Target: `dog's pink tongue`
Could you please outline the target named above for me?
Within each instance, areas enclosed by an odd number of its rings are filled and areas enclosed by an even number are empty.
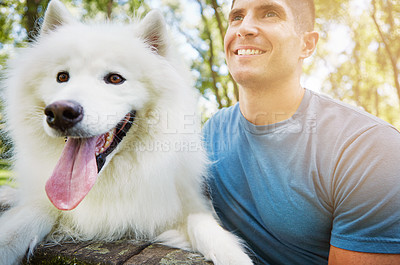
[[[98,137],[91,137],[93,138],[79,139],[69,138],[64,148],[61,156],[54,170],[52,175],[46,184],[46,191],[49,198],[56,208],[63,210],[72,210],[79,204],[88,193],[95,183],[97,176],[97,165],[95,155],[96,142]]]

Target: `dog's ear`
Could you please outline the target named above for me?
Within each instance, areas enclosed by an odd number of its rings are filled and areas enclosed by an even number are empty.
[[[159,54],[163,56],[167,56],[168,46],[168,34],[165,21],[160,11],[156,10],[152,10],[146,15],[140,23],[138,29],[139,37],[143,39],[147,43]]]
[[[71,14],[65,6],[58,0],[51,0],[46,10],[44,20],[41,29],[40,34],[45,34],[50,32],[54,30],[58,27],[62,25],[74,22],[75,20]]]

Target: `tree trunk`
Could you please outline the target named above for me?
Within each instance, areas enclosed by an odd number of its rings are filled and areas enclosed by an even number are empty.
[[[44,12],[44,11],[39,12],[39,7],[42,6],[42,10],[44,10],[47,5],[49,1],[50,0],[26,0],[26,10],[24,16],[24,26],[26,30],[29,42],[32,42],[35,38],[36,37],[38,28],[37,21],[39,18]]]
[[[371,16],[373,20],[384,46],[390,60],[393,71],[393,77],[399,101],[399,106],[400,104],[400,89],[399,70],[397,66],[397,63],[398,59],[395,54],[391,49],[391,46],[381,27],[378,22],[376,15],[377,11],[376,0],[372,0],[373,11]],[[390,18],[394,17],[392,15],[393,10],[391,4],[388,4],[387,8],[388,9],[384,11],[387,12]],[[393,22],[389,20],[391,29],[394,27]]]

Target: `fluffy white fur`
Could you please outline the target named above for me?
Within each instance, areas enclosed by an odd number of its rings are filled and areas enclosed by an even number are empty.
[[[126,237],[160,242],[164,244],[198,251],[218,265],[236,264],[241,265],[251,264],[251,260],[244,252],[237,238],[220,227],[213,216],[210,203],[202,194],[202,184],[205,174],[206,156],[202,148],[199,127],[195,125],[196,97],[194,89],[190,87],[188,72],[178,61],[168,40],[165,24],[161,15],[155,11],[150,12],[142,21],[127,25],[110,23],[83,23],[76,21],[59,0],[52,0],[47,10],[40,35],[32,46],[21,50],[10,63],[5,85],[6,113],[9,131],[15,143],[15,171],[18,187],[15,195],[8,190],[0,198],[7,203],[13,202],[13,207],[0,217],[0,265],[16,264],[42,240],[61,240],[67,238],[82,240],[102,240],[111,241]],[[43,112],[46,106],[58,100],[74,100],[84,107],[84,119],[75,126],[82,137],[103,134],[113,128],[131,110],[137,110],[136,119],[128,134],[109,157],[94,186],[84,199],[73,211],[58,211],[48,199],[45,190],[45,183],[51,175],[64,147],[64,135],[48,126]],[[105,83],[102,78],[109,72],[120,72],[127,80],[124,84],[116,86]],[[68,69],[71,76],[69,82],[60,84],[56,82],[57,72]]]

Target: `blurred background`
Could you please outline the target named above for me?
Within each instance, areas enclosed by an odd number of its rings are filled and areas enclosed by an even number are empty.
[[[383,119],[400,129],[400,0],[351,0],[347,1],[329,0],[315,0],[317,16],[316,30],[320,32],[320,40],[317,51],[305,63],[305,74],[302,80],[303,86],[359,107]],[[227,17],[232,0],[62,0],[79,19],[101,19],[106,18],[124,20],[133,15],[141,16],[151,9],[157,8],[162,11],[183,57],[192,69],[194,84],[201,94],[200,107],[204,121],[220,108],[234,104],[238,101],[238,89],[228,72],[224,59],[223,46],[223,39],[227,25]],[[0,74],[6,67],[6,61],[16,48],[25,46],[33,40],[49,0],[0,0]],[[0,134],[0,158],[7,159],[10,155],[10,145],[4,135]],[[0,160],[0,168],[7,169],[8,163]],[[0,169],[0,186],[4,173]]]

